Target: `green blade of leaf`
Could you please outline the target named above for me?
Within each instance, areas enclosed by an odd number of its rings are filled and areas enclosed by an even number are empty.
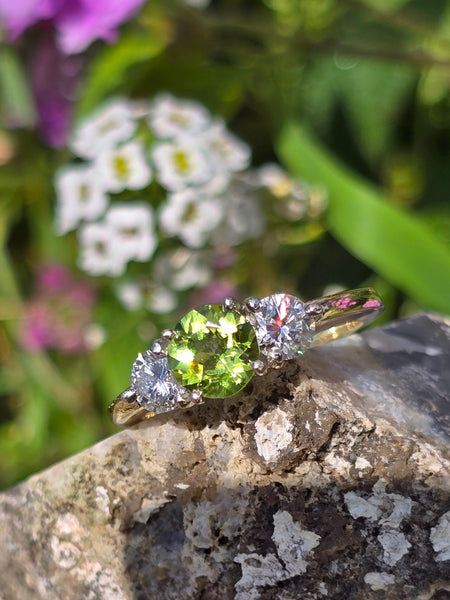
[[[289,123],[284,128],[278,141],[278,154],[288,169],[312,183],[322,183],[327,187],[329,195],[329,206],[327,217],[329,230],[351,253],[410,296],[423,307],[444,312],[450,312],[450,253],[445,245],[433,235],[431,231],[416,218],[390,204],[380,191],[332,158],[299,124]]]
[[[0,52],[0,99],[2,107],[3,118],[8,123],[20,127],[32,127],[35,123],[36,117],[33,99],[26,75],[18,58],[11,48],[2,45]]]
[[[120,87],[130,68],[136,65],[147,61],[159,55],[164,49],[168,42],[168,36],[164,30],[156,31],[152,35],[138,36],[126,35],[115,45],[106,47],[92,62],[88,70],[78,108],[78,114],[83,115],[96,108],[101,101]]]

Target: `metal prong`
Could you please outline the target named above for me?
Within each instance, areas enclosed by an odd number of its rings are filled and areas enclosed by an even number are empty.
[[[176,334],[176,332],[174,330],[170,329],[166,329],[162,331],[161,335],[164,339],[171,340]]]
[[[163,354],[164,351],[163,348],[162,344],[157,340],[151,344],[151,350],[156,356]]]
[[[256,311],[259,307],[261,303],[260,299],[254,296],[248,298],[245,302],[245,303],[247,307],[251,312]]]
[[[195,403],[201,403],[203,399],[203,394],[200,390],[196,389],[197,390],[193,390],[191,394],[191,401]]]
[[[130,387],[125,390],[120,394],[120,398],[128,402],[133,402],[136,398],[136,391],[132,388]]]
[[[252,364],[252,367],[255,371],[257,375],[261,376],[266,374],[268,370],[268,365],[266,361],[261,359],[254,360]]]
[[[269,352],[269,363],[271,368],[277,369],[281,367],[284,361],[283,362],[283,357],[281,352],[277,349],[272,348]]]
[[[323,312],[322,306],[317,302],[311,302],[305,306],[305,312],[308,316],[312,317],[317,316],[322,314]]]
[[[183,407],[189,402],[183,395],[179,394],[175,399],[176,403],[181,407]]]
[[[228,296],[224,298],[223,303],[223,307],[225,311],[229,311],[237,308],[238,307],[238,303],[235,299],[230,296]]]

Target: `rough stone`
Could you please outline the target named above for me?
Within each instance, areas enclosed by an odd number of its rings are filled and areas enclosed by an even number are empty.
[[[421,315],[308,351],[304,356],[251,381],[252,389],[232,399],[208,401],[191,409],[162,415],[120,433],[0,494],[0,600],[229,600],[439,600],[450,597],[449,510],[449,330],[443,318]]]

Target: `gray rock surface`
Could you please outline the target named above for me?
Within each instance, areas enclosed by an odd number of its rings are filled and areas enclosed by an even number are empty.
[[[207,600],[390,599],[443,600],[450,597],[449,405],[449,328],[440,317],[421,315],[308,351],[302,358],[253,382],[253,388],[234,400],[212,401],[192,409],[158,417],[118,434],[0,494],[0,600]]]

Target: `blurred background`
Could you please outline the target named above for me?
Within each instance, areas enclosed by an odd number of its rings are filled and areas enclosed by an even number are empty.
[[[147,348],[162,328],[172,326],[190,307],[232,295],[240,297],[286,291],[308,300],[341,289],[372,285],[382,294],[387,309],[378,324],[423,310],[447,313],[450,307],[450,206],[449,202],[450,60],[450,1],[444,0],[143,0],[0,0],[0,487],[8,487],[24,477],[113,433],[106,406],[128,385],[130,368],[137,353]]]

